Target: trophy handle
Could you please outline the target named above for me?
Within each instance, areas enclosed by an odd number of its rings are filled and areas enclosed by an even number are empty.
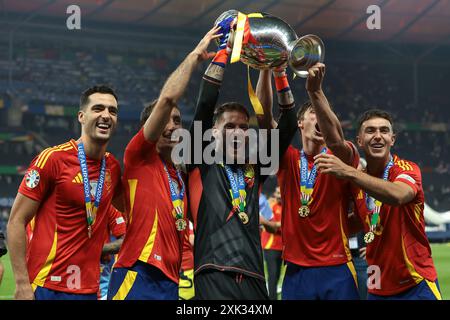
[[[306,35],[294,41],[290,51],[288,61],[289,65],[295,74],[303,78],[307,78],[308,74],[308,69],[318,62],[324,62],[325,50],[324,43],[318,36],[310,34],[311,35]]]

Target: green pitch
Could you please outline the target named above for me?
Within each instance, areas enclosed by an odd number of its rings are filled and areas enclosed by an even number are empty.
[[[432,256],[437,270],[439,285],[441,290],[442,298],[446,300],[450,300],[450,243],[445,244],[434,244],[431,246],[432,250]]]
[[[0,258],[0,260],[3,266],[4,270],[3,277],[0,284],[0,300],[9,300],[13,298],[15,286],[13,274],[9,256],[9,254],[6,255]]]
[[[450,300],[450,243],[446,244],[432,244],[432,253],[435,264],[437,270],[439,282],[443,299]],[[2,281],[0,285],[0,300],[12,299],[14,292],[14,280],[11,268],[10,260],[8,255],[4,255],[0,260],[1,260],[5,270]]]

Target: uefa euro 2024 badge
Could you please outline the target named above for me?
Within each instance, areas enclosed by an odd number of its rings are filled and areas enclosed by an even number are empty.
[[[39,183],[40,179],[40,175],[39,175],[38,171],[34,170],[29,170],[26,175],[26,186],[32,189],[36,187]]]

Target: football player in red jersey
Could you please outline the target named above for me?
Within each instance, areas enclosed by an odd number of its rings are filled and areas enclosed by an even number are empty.
[[[64,144],[46,149],[33,160],[21,184],[11,211],[8,227],[8,236],[11,253],[11,260],[16,282],[15,299],[95,299],[98,288],[99,271],[98,262],[100,258],[108,220],[107,211],[112,202],[121,210],[120,166],[118,162],[106,149],[117,123],[118,107],[117,97],[113,90],[106,86],[95,86],[85,91],[81,96],[78,120],[81,124],[81,136],[77,141],[71,140]],[[33,238],[27,245],[26,226],[34,218]]]
[[[132,139],[126,148],[124,159],[124,167],[123,182],[125,187],[127,220],[127,232],[112,273],[108,293],[108,299],[117,300],[148,300],[152,299],[165,300],[178,300],[179,271],[181,266],[183,242],[187,240],[187,204],[186,189],[181,170],[173,164],[171,152],[179,141],[173,138],[173,132],[181,127],[181,115],[177,105],[187,86],[193,71],[202,62],[215,56],[207,51],[209,42],[221,36],[217,34],[218,28],[213,28],[203,38],[196,47],[170,76],[164,85],[157,100],[146,108],[141,115],[142,128]]]
[[[364,150],[367,166],[364,173],[345,164],[335,156],[322,154],[315,157],[315,163],[322,174],[330,174],[354,183],[358,188],[355,193],[356,207],[364,226],[365,232],[364,240],[367,244],[366,255],[369,267],[368,299],[427,299],[432,300],[441,299],[436,270],[431,255],[431,249],[425,232],[424,211],[424,196],[420,168],[414,163],[390,153],[395,141],[392,116],[383,110],[372,109],[360,116],[357,140],[359,146]]]
[[[332,110],[322,89],[322,83],[325,73],[325,64],[318,63],[309,69],[306,87],[310,100],[302,106],[297,114],[298,126],[301,135],[302,151],[290,146],[280,161],[278,178],[283,204],[282,219],[283,259],[288,263],[283,283],[282,299],[322,299],[359,299],[356,282],[356,275],[347,239],[347,210],[351,196],[351,186],[349,182],[318,173],[313,162],[313,157],[321,153],[334,154],[353,167],[358,167],[359,155],[354,144],[345,140],[339,120]],[[271,86],[256,91],[265,109],[272,105]],[[283,74],[274,72],[277,95],[283,92]],[[273,123],[270,112],[264,112],[269,117],[262,119],[266,123]]]

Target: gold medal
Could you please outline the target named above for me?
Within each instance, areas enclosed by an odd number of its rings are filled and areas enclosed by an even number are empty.
[[[244,212],[239,212],[238,215],[243,224],[245,225],[249,222],[249,218],[247,214]]]
[[[178,231],[182,231],[186,229],[187,224],[185,220],[183,219],[177,219],[175,223],[176,227]]]
[[[367,232],[364,236],[364,242],[367,244],[371,243],[374,239],[375,238],[375,234],[371,231]]]
[[[300,216],[300,217],[305,218],[305,217],[309,216],[310,212],[310,210],[308,206],[307,205],[303,205],[299,208],[298,212]]]

